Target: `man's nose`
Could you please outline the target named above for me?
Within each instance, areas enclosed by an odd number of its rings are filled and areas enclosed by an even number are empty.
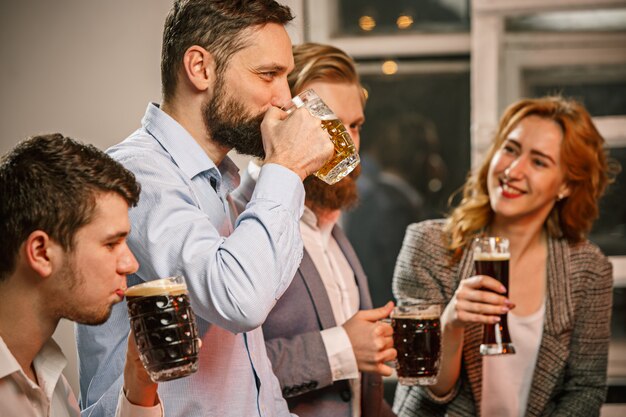
[[[280,80],[276,85],[273,92],[271,104],[276,107],[282,108],[289,107],[291,103],[291,93],[286,78],[284,80]]]
[[[137,271],[139,266],[138,262],[135,257],[126,244],[124,244],[125,248],[118,261],[118,273],[126,275],[132,274]]]

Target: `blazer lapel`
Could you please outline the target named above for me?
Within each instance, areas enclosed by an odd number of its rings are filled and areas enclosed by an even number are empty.
[[[480,415],[480,405],[482,389],[482,356],[480,355],[479,348],[482,341],[483,329],[483,324],[475,323],[466,327],[464,334],[463,359],[473,397],[474,397],[476,406],[477,414]],[[459,275],[460,279],[466,279],[474,275],[473,254],[474,242],[472,242],[463,254],[459,268]]]
[[[573,307],[570,281],[569,254],[569,247],[565,241],[549,239],[548,243],[546,305],[542,337],[528,400],[526,415],[531,416],[541,415],[548,401],[556,383],[555,370],[562,369],[568,356],[573,318]]]
[[[354,273],[359,292],[360,300],[360,309],[372,309],[372,302],[368,287],[366,275],[358,258],[352,246],[341,228],[337,225],[332,229],[332,234],[350,265],[352,270]]]
[[[299,269],[305,285],[314,304],[321,327],[325,329],[337,326],[336,325],[331,305],[325,288],[321,278],[311,258],[306,249],[304,249],[303,256]]]

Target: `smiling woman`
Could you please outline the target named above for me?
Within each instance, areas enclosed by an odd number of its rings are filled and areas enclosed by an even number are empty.
[[[505,111],[486,159],[465,184],[462,201],[448,219],[423,222],[409,226],[394,274],[394,293],[399,301],[411,298],[438,300],[447,305],[442,316],[443,360],[437,384],[427,388],[398,386],[394,410],[401,416],[418,415],[444,415],[449,407],[462,416],[488,415],[513,416],[557,413],[582,416],[597,415],[606,395],[606,374],[610,324],[612,278],[611,264],[598,248],[585,238],[598,214],[598,201],[620,167],[605,156],[604,140],[593,124],[588,112],[577,102],[559,96],[517,101]],[[508,293],[493,277],[475,274],[472,267],[472,239],[483,234],[508,238],[510,242],[510,272]],[[509,330],[517,351],[515,355],[481,358],[478,347],[482,338],[482,324],[499,322],[499,315],[509,312]]]
[[[570,193],[568,185],[564,180],[564,175],[560,161],[560,152],[563,134],[559,125],[554,121],[537,116],[528,116],[520,121],[492,158],[487,179],[491,208],[497,214],[494,219],[496,223],[503,221],[531,222],[535,219],[542,223],[554,206],[555,200],[559,201]]]
[[[453,247],[458,247],[474,234],[482,230],[493,217],[495,211],[489,205],[490,198],[488,182],[492,161],[500,158],[501,148],[506,145],[509,149],[518,148],[514,152],[522,150],[519,140],[516,145],[508,139],[521,135],[528,136],[525,145],[537,159],[543,154],[538,146],[545,146],[550,138],[558,143],[558,150],[553,148],[550,155],[553,160],[553,167],[563,171],[565,188],[554,192],[554,198],[559,203],[552,206],[546,226],[550,235],[556,237],[565,236],[568,240],[577,241],[585,238],[598,214],[598,199],[603,195],[608,184],[613,180],[621,168],[616,162],[607,158],[604,149],[605,142],[594,125],[588,112],[577,102],[557,97],[522,100],[507,108],[500,122],[494,141],[477,173],[470,178],[464,187],[463,200],[458,208],[452,213],[450,230],[453,236]],[[544,152],[542,159],[535,162],[549,161]],[[549,132],[538,130],[540,126],[547,127]],[[570,193],[567,199],[558,198],[566,196],[566,192]],[[555,139],[562,136],[562,140]]]

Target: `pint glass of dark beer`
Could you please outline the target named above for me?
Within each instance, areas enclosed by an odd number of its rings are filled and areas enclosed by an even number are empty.
[[[394,331],[393,336],[394,346],[397,351],[396,368],[399,383],[405,385],[433,385],[436,381],[440,363],[441,349],[441,340],[440,317],[442,309],[442,304],[434,304],[419,300],[411,300],[397,305],[391,314],[391,323]]]
[[[140,358],[149,375],[154,382],[162,382],[182,377],[195,372],[198,368],[199,341],[194,314],[190,306],[186,284],[182,276],[177,276],[146,282],[129,288],[126,292],[126,297],[129,316]]]
[[[299,94],[292,99],[293,106],[285,111],[290,112],[295,108],[305,107],[311,115],[321,120],[321,126],[328,134],[330,139],[334,146],[335,150],[334,156],[321,167],[314,175],[327,183],[332,185],[339,181],[347,175],[359,164],[360,160],[358,153],[351,137],[343,124],[330,108],[321,99],[314,90],[308,89]]]
[[[474,264],[477,275],[484,275],[492,277],[501,282],[508,292],[503,295],[508,296],[509,274],[509,264],[510,256],[508,239],[497,237],[481,237],[475,239],[474,254]],[[509,333],[507,318],[507,313],[500,316],[500,323],[484,325],[483,341],[479,348],[482,355],[489,355],[512,354],[516,352]]]

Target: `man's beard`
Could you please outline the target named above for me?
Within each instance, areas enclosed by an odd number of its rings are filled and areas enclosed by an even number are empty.
[[[330,185],[321,180],[313,175],[307,177],[304,181],[306,203],[308,207],[315,212],[318,211],[348,209],[356,205],[358,201],[358,194],[356,182],[361,170],[361,166],[357,165],[351,173],[334,185]]]
[[[203,109],[205,126],[213,141],[230,149],[234,149],[239,153],[265,159],[265,154],[260,126],[265,114],[254,116],[248,115],[243,104],[235,99],[228,99],[223,88],[223,80],[218,77],[214,96],[204,104]]]

